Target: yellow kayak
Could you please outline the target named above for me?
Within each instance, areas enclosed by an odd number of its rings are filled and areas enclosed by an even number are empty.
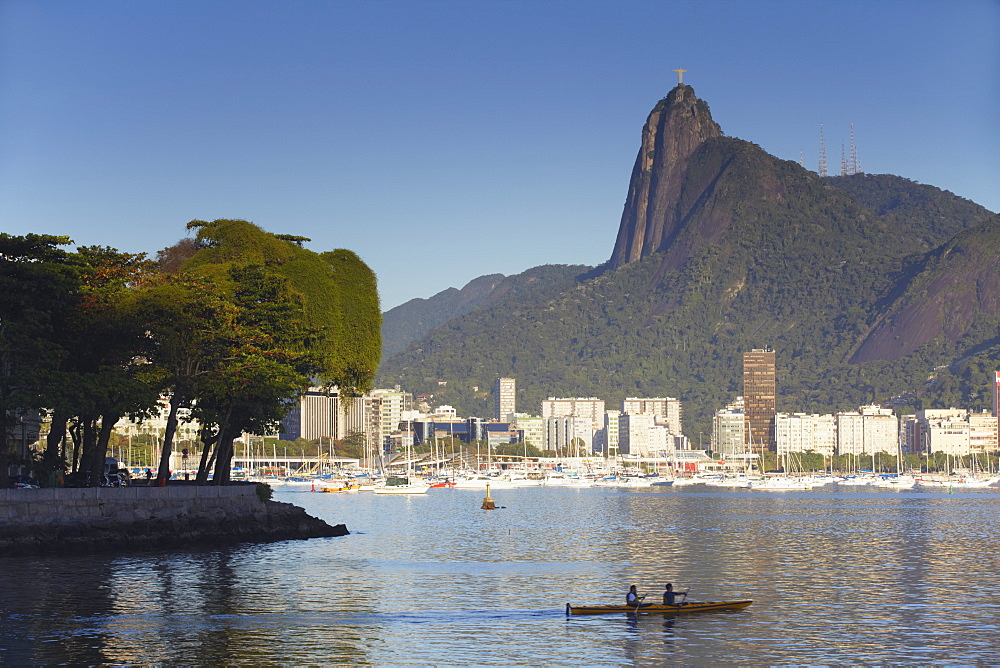
[[[689,613],[744,609],[751,604],[753,600],[738,600],[734,601],[718,601],[706,602],[692,601],[673,606],[658,604],[641,604],[637,607],[625,605],[608,605],[576,606],[566,603],[566,615],[596,615],[600,614],[627,613],[685,614]]]

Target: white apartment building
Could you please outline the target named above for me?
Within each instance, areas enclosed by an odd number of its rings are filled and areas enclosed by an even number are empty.
[[[682,434],[682,410],[681,403],[678,399],[670,397],[661,397],[657,398],[626,398],[623,402],[622,413],[634,414],[647,413],[659,417],[658,423],[669,428],[673,434]]]
[[[559,417],[543,417],[545,428],[545,436],[543,448],[547,450],[576,447],[579,451],[588,453],[593,451],[594,433],[593,423],[590,417],[563,416]]]
[[[545,423],[544,418],[515,413],[510,420],[513,428],[523,432],[523,441],[540,449],[544,447],[545,441]]]
[[[813,452],[821,454],[825,457],[832,457],[837,446],[835,417],[831,414],[824,415],[799,413],[791,414],[777,413],[775,419],[775,430],[777,450],[777,454],[786,454],[794,452]]]
[[[977,413],[962,409],[952,408],[948,409],[925,409],[906,419],[903,426],[907,452],[918,454],[930,454],[940,452],[953,456],[959,456],[996,451],[998,425],[996,416],[987,411]]]
[[[641,413],[633,414],[623,413],[618,416],[619,432],[618,443],[621,453],[640,457],[653,458],[668,457],[675,451],[675,436],[669,427],[657,423],[657,416],[650,413]]]
[[[550,397],[541,402],[541,414],[542,418],[571,416],[589,418],[594,425],[603,425],[603,415],[605,411],[605,401],[595,398],[560,398]]]
[[[1000,422],[995,414],[990,411],[970,412],[969,416],[970,430],[970,452],[975,453],[997,452],[1000,448],[998,444],[998,431],[1000,431]]]
[[[737,397],[736,401],[730,404],[725,408],[715,412],[713,419],[711,438],[711,450],[724,456],[731,455],[744,454],[746,450],[744,435],[744,406],[743,397]]]
[[[301,395],[297,404],[282,421],[279,436],[282,440],[293,441],[300,438],[310,441],[322,439],[342,439],[347,435],[345,432],[346,424],[340,409],[339,391],[335,388],[311,387]]]
[[[649,431],[655,426],[655,415],[646,413],[640,413],[632,414],[624,413],[619,416],[619,446],[622,453],[635,456],[646,457],[652,457]]]
[[[839,413],[835,415],[837,438],[837,454],[846,454],[859,455],[880,452],[897,454],[899,446],[899,421],[891,410],[874,405],[860,407],[858,412]]]
[[[610,410],[605,412],[601,438],[601,449],[607,456],[617,458],[620,452],[620,425],[621,411]]]
[[[405,421],[405,415],[412,410],[412,394],[396,389],[375,389],[369,393],[338,404],[338,419],[333,437],[338,439],[345,438],[352,433],[365,434],[370,443],[375,444],[379,447],[386,447],[391,435],[397,432],[401,423]]]

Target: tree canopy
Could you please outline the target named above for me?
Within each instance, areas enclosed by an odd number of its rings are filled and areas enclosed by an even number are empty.
[[[318,253],[303,248],[306,237],[271,234],[244,220],[191,221],[195,236],[157,253],[157,261],[105,247],[82,247],[71,253],[60,248],[71,243],[68,238],[49,235],[0,236],[0,351],[4,365],[0,394],[4,430],[26,409],[48,410],[52,423],[45,460],[48,469],[71,468],[98,485],[111,428],[123,415],[147,416],[158,410],[159,396],[170,396],[168,425],[162,446],[160,476],[165,476],[179,408],[188,407],[204,426],[201,481],[213,470],[216,482],[228,481],[233,440],[245,432],[266,433],[275,428],[302,391],[310,385],[338,385],[347,396],[369,390],[380,359],[380,315],[375,274],[353,253],[344,249]],[[0,470],[6,470],[10,452],[0,447]],[[67,433],[73,438],[72,454],[64,446]]]

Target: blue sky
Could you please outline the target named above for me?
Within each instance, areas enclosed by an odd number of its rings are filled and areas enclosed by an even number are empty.
[[[678,67],[727,134],[757,143],[770,153],[817,168],[819,122],[824,124],[831,169],[836,170],[853,122],[863,170],[898,175],[944,188],[1000,212],[1000,4],[997,0],[788,2],[387,1],[339,2],[0,0],[0,232],[67,234],[77,242],[152,253],[179,240],[189,219],[245,218],[272,232],[310,236],[313,251],[349,247],[377,271],[384,310],[490,273],[513,274],[544,263],[597,264],[609,258],[614,243],[642,125],[651,107],[674,86]]]

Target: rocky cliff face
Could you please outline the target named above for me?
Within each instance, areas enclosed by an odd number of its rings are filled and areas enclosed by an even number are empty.
[[[611,270],[638,260],[654,252],[664,249],[671,241],[686,213],[680,205],[687,160],[699,145],[707,139],[722,135],[721,129],[712,119],[707,103],[697,98],[691,86],[678,85],[653,108],[642,131],[642,141],[632,174],[628,193],[614,250],[608,266]]]

